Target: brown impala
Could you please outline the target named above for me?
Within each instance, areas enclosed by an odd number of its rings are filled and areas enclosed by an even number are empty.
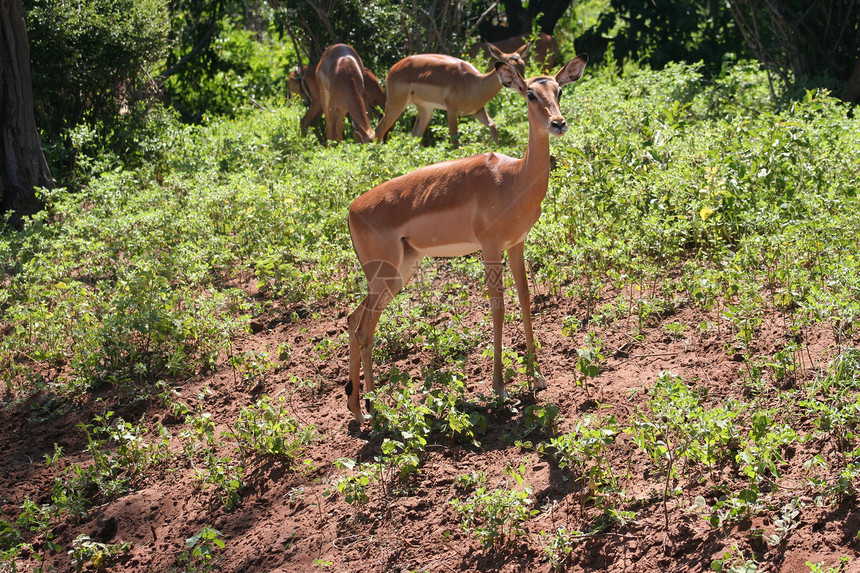
[[[494,70],[482,75],[471,63],[447,55],[431,54],[420,54],[404,58],[392,66],[387,74],[385,115],[376,129],[377,141],[381,142],[394,123],[410,103],[416,105],[418,113],[412,132],[412,136],[421,137],[429,124],[434,109],[443,109],[447,111],[449,134],[453,143],[457,138],[458,115],[472,115],[489,128],[494,142],[498,143],[497,128],[483,107],[500,91],[501,85]],[[487,48],[493,60],[510,64],[522,74],[525,70],[522,58],[529,46],[523,46],[518,52],[504,53],[492,45]]]
[[[424,256],[454,257],[482,251],[491,305],[494,344],[493,389],[502,396],[506,395],[502,373],[502,334],[504,315],[502,264],[503,252],[507,252],[522,311],[529,369],[536,388],[546,388],[546,382],[538,369],[530,315],[530,298],[524,258],[524,239],[541,214],[541,204],[547,192],[550,168],[550,134],[561,137],[569,128],[559,109],[560,88],[581,78],[587,61],[587,55],[581,55],[568,62],[554,77],[542,76],[526,79],[513,67],[502,63],[496,64],[496,73],[501,84],[519,93],[528,101],[529,142],[521,160],[492,152],[430,165],[381,184],[355,199],[350,206],[348,220],[353,245],[367,279],[368,293],[348,319],[349,357],[348,407],[359,422],[366,419],[360,404],[360,370],[363,365],[365,389],[374,390],[372,359],[373,336],[382,311],[408,281]]]
[[[316,78],[319,89],[321,108],[326,117],[326,140],[342,141],[343,123],[347,111],[351,117],[361,142],[366,143],[374,140],[374,131],[371,127],[366,112],[364,76],[364,67],[361,59],[352,47],[343,44],[336,44],[326,48],[316,68]]]

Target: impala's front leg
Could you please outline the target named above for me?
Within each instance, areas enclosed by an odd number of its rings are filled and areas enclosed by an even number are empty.
[[[547,385],[546,380],[540,371],[537,359],[536,345],[534,341],[530,310],[530,297],[528,281],[524,258],[524,242],[520,243],[509,248],[507,252],[511,271],[514,279],[522,314],[523,325],[527,348],[527,368],[536,389],[545,389]]]
[[[503,397],[507,396],[503,378],[502,355],[502,341],[504,318],[503,280],[503,268],[500,251],[488,251],[483,249],[485,271],[488,289],[493,327],[493,390]]]

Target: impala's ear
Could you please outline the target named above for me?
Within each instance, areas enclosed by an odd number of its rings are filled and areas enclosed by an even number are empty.
[[[525,59],[530,52],[532,45],[531,41],[527,43],[527,44],[517,50],[517,52],[521,58]]]
[[[487,50],[490,56],[497,61],[504,61],[505,54],[495,45],[489,42],[484,42],[483,45]]]
[[[521,74],[512,66],[506,63],[497,62],[495,66],[496,73],[502,85],[508,88],[513,89],[525,97],[526,91],[526,87],[525,82]]]
[[[581,78],[588,59],[587,54],[580,54],[570,61],[556,74],[555,79],[559,86],[563,86],[574,82]]]

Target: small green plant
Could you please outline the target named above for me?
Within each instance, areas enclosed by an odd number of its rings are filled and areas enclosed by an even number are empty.
[[[760,494],[758,486],[754,484],[750,485],[736,494],[730,493],[721,497],[711,508],[711,514],[706,518],[713,527],[725,527],[742,519],[747,518],[760,512],[765,508],[764,504],[759,500]],[[706,507],[704,500],[700,498],[700,505]]]
[[[822,562],[814,563],[807,560],[806,564],[810,569],[810,573],[843,573],[852,559],[848,556],[840,556],[838,563],[831,566],[827,566]]]
[[[524,483],[524,464],[516,468],[506,467],[505,472],[509,479],[503,487],[492,489],[487,486],[485,477],[479,478],[472,495],[464,501],[456,498],[450,502],[453,508],[461,517],[461,527],[478,538],[485,549],[497,547],[524,533],[523,525],[526,520],[540,512],[531,508],[534,502],[531,498],[532,487]],[[511,489],[510,484],[511,479],[523,489]]]
[[[69,552],[76,572],[82,572],[85,566],[89,564],[98,571],[108,566],[115,557],[129,551],[134,545],[129,542],[121,542],[111,544],[95,541],[85,534],[81,534],[76,537],[73,542],[73,547]]]
[[[378,464],[357,464],[355,460],[350,459],[340,458],[333,463],[337,469],[348,469],[351,473],[342,477],[336,481],[335,486],[336,490],[343,495],[346,502],[359,508],[369,502],[370,498],[367,490],[371,483],[379,481],[380,469]]]
[[[221,532],[207,525],[202,528],[198,533],[185,540],[186,551],[181,553],[177,561],[183,565],[183,571],[206,572],[222,570],[219,563],[223,557],[221,553],[227,545],[222,538]]]
[[[796,442],[798,438],[796,433],[788,423],[779,423],[774,417],[774,412],[766,411],[759,411],[752,414],[750,432],[742,450],[737,453],[735,457],[743,473],[754,483],[769,476],[779,478],[781,474],[779,466],[783,461],[782,452],[785,448]]]
[[[302,426],[287,410],[285,404],[286,399],[283,395],[274,401],[265,394],[253,404],[243,407],[234,426],[235,431],[227,434],[235,440],[241,454],[247,449],[259,453],[278,457],[290,463],[298,459],[310,444],[318,440],[314,425]]]
[[[560,527],[554,532],[550,532],[541,531],[540,537],[542,544],[544,555],[554,570],[564,570],[564,567],[573,549],[576,538],[584,537],[582,532],[575,530],[569,531],[564,527]]]
[[[0,518],[0,565],[8,566],[13,573],[18,570],[16,564],[18,556],[24,552],[32,550],[32,546],[24,541],[22,533],[22,528],[16,523],[10,522],[4,519]]]
[[[229,361],[230,365],[234,370],[235,375],[239,378],[246,387],[252,390],[259,387],[264,383],[266,373],[274,369],[278,365],[270,359],[268,352],[263,351],[259,352],[245,351],[238,355],[230,356]]]
[[[552,404],[548,403],[543,405],[535,404],[526,407],[524,411],[524,426],[523,437],[529,436],[533,432],[538,431],[542,432],[545,436],[550,438],[556,435],[559,422],[562,420],[559,407]]]
[[[752,556],[748,559],[744,556],[742,551],[737,548],[737,546],[733,546],[729,550],[725,551],[722,557],[712,560],[710,566],[711,570],[721,573],[758,573],[759,570],[757,561]]]
[[[576,422],[573,430],[551,440],[548,449],[557,460],[561,469],[569,469],[572,473],[579,490],[579,498],[581,512],[588,498],[603,497],[616,488],[616,477],[609,461],[604,454],[607,448],[612,445],[619,432],[614,415],[601,419],[586,415]]]
[[[581,385],[588,394],[588,380],[595,377],[599,374],[601,365],[605,358],[602,352],[602,341],[594,332],[589,332],[587,336],[586,346],[577,350],[578,359],[576,365],[576,369],[580,376],[577,379],[577,385]]]
[[[60,510],[54,504],[37,504],[27,497],[21,507],[21,513],[16,521],[17,530],[28,530],[42,537],[44,551],[34,552],[34,558],[42,564],[48,556],[42,552],[56,553],[62,551],[62,546],[54,542],[54,526],[61,516]],[[26,547],[19,544],[19,548]]]
[[[796,498],[781,508],[780,516],[774,517],[775,532],[771,535],[764,538],[769,546],[778,546],[784,541],[790,532],[796,528],[800,523],[798,519],[800,512],[801,504]]]
[[[725,448],[737,435],[732,421],[736,413],[727,408],[716,408],[707,412],[700,404],[700,395],[672,373],[664,371],[659,374],[657,382],[649,394],[646,412],[638,411],[633,424],[627,431],[631,433],[635,442],[662,471],[664,478],[663,494],[664,528],[668,533],[668,500],[671,484],[685,474],[686,467],[689,462],[710,465],[725,455]]]
[[[671,339],[678,340],[684,337],[686,330],[686,326],[684,323],[676,322],[671,322],[663,325],[664,330],[668,334]]]

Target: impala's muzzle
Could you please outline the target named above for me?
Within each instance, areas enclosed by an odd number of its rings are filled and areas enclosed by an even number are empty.
[[[553,133],[557,135],[563,135],[568,130],[568,126],[564,118],[557,118],[550,121],[550,128]]]

